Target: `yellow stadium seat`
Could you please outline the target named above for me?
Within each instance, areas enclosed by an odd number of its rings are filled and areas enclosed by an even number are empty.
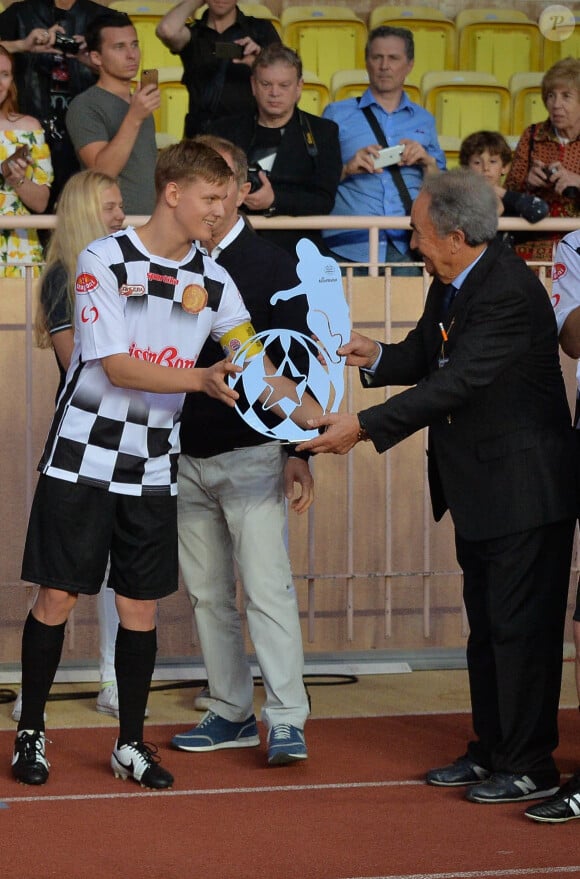
[[[154,114],[157,146],[160,148],[169,144],[178,142],[183,138],[185,116],[188,110],[189,98],[187,89],[181,82],[183,69],[180,65],[158,69],[158,75],[159,87],[161,95],[161,103],[159,109]],[[137,80],[132,84],[136,85]]]
[[[285,8],[281,16],[284,43],[298,52],[305,68],[311,70],[329,87],[332,74],[339,69],[363,67],[365,62],[364,53],[367,34],[366,24],[350,10],[344,7],[328,6],[314,6],[310,7],[297,6]]]
[[[511,74],[523,71],[538,71],[542,69],[542,37],[537,23],[530,20],[524,13],[508,9],[473,9],[463,10],[457,14],[455,21],[458,37],[458,67],[462,70],[475,70],[492,74],[507,88]]]
[[[503,134],[510,134],[510,92],[493,75],[474,71],[441,71],[427,73],[422,77],[421,89],[424,107],[435,116],[438,135],[444,136],[458,137],[462,139],[469,134],[482,128],[499,131]]]
[[[541,85],[543,73],[516,73],[510,78],[509,87],[512,100],[512,134],[518,136],[530,125],[545,120],[548,114],[542,98]]]
[[[246,4],[240,2],[238,5],[242,12],[246,15],[258,18],[264,18],[270,20],[277,31],[280,37],[282,37],[282,28],[280,20],[265,4],[255,3]],[[207,8],[206,3],[195,11],[194,17],[199,20]]]
[[[422,6],[412,6],[406,7],[398,6],[383,5],[373,8],[369,18],[369,31],[382,25],[407,28],[413,33],[415,49],[415,58],[413,70],[406,80],[419,87],[423,73],[434,70],[450,70],[456,68],[456,36],[454,22],[446,18],[438,9]]]
[[[174,5],[170,0],[113,0],[108,4],[110,8],[125,12],[128,16],[139,15],[154,15],[161,19]]]
[[[440,147],[442,148],[445,154],[447,167],[448,170],[459,165],[459,155],[462,139],[463,138],[443,135],[438,137]]]
[[[179,56],[171,53],[158,38],[155,33],[156,26],[162,17],[172,8],[172,4],[161,0],[114,0],[110,4],[110,8],[125,12],[130,16],[138,35],[141,51],[141,68],[161,68],[174,66],[180,63]]]
[[[330,100],[329,88],[312,72],[304,70],[303,75],[304,82],[301,97],[299,103],[300,110],[320,116]]]
[[[332,101],[344,100],[351,97],[357,97],[363,94],[368,87],[369,83],[368,73],[365,67],[358,69],[347,69],[337,71],[331,75],[330,92]]]
[[[580,8],[572,8],[571,11],[574,16],[576,25],[572,33],[566,35],[566,39],[549,39],[544,36],[543,43],[543,70],[546,71],[556,62],[566,57],[580,58]]]

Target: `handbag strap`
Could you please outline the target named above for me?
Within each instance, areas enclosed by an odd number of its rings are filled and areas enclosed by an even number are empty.
[[[402,176],[400,169],[397,165],[391,165],[386,168],[390,172],[402,203],[406,214],[410,216],[412,204],[412,198]],[[388,146],[386,138],[379,124],[377,119],[370,106],[364,106],[362,110],[378,142],[383,148]],[[357,102],[361,99],[357,98]]]

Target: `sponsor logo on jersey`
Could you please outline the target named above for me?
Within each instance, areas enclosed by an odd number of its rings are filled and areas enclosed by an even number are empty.
[[[127,284],[123,284],[119,289],[120,295],[125,296],[140,296],[145,295],[145,289],[144,285],[138,284],[131,285]]]
[[[555,293],[554,293],[551,298],[552,304],[554,309],[556,309],[559,304],[561,298],[559,294]]]
[[[94,290],[98,287],[98,281],[94,275],[87,273],[82,273],[77,276],[75,287],[77,294],[83,294],[88,293]]]
[[[81,321],[84,323],[94,323],[98,320],[99,316],[98,309],[94,306],[83,306],[81,313]]]
[[[172,276],[159,274],[151,272],[148,272],[147,275],[148,280],[160,282],[169,284],[175,287],[178,283],[178,279]]]
[[[564,276],[567,272],[567,266],[563,263],[554,263],[552,271],[552,280],[558,280]]]
[[[186,358],[182,357],[174,346],[167,346],[158,352],[153,351],[149,348],[145,349],[140,349],[133,342],[129,349],[129,355],[136,359],[144,361],[174,368],[195,368],[196,359]]]

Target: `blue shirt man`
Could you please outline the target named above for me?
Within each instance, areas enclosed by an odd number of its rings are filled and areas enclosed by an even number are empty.
[[[371,31],[366,48],[366,63],[370,85],[359,101],[354,98],[329,104],[322,115],[338,124],[343,166],[343,170],[332,215],[404,216],[407,212],[389,168],[375,169],[374,162],[381,148],[365,114],[365,108],[371,108],[389,146],[400,144],[405,147],[399,163],[399,169],[412,201],[417,194],[425,174],[446,169],[445,156],[439,145],[433,115],[411,101],[403,90],[405,79],[412,69],[414,61],[414,45],[412,33],[404,28],[384,26]],[[367,262],[369,258],[368,237],[366,230],[329,230],[324,233],[325,243],[341,258],[358,262]],[[409,233],[402,230],[382,230],[380,234],[379,261],[410,259]]]

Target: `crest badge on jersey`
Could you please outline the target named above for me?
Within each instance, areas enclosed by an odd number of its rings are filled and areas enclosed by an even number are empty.
[[[206,307],[208,299],[208,294],[206,289],[200,285],[196,284],[190,284],[183,290],[182,301],[182,306],[185,311],[192,314],[198,314]]]

